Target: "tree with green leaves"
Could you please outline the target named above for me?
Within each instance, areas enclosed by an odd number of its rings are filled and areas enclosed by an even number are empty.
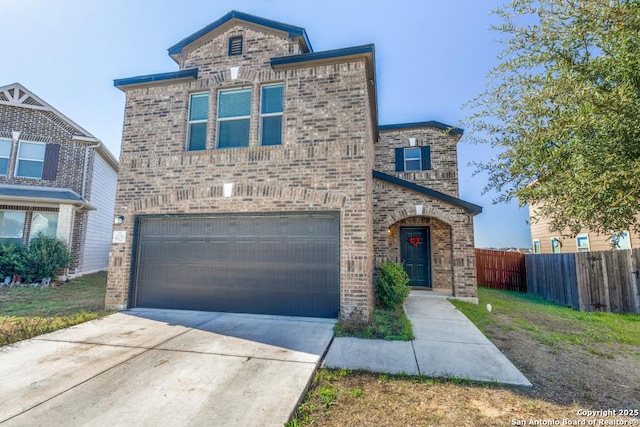
[[[472,110],[467,126],[471,141],[491,144],[499,154],[488,162],[477,164],[479,170],[487,173],[489,180],[485,191],[494,190],[499,194],[497,201],[508,201],[516,197],[521,205],[530,204],[536,206],[536,217],[548,218],[553,231],[575,234],[584,229],[613,234],[629,229],[639,230],[640,198],[640,0],[514,0],[494,12],[502,22],[492,27],[503,46],[498,65],[490,72],[486,90],[466,105]]]

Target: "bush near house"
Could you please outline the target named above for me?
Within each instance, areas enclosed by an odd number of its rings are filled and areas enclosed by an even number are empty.
[[[69,267],[71,260],[71,256],[66,244],[62,241],[55,238],[40,235],[30,241],[29,245],[21,245],[14,242],[0,242],[0,277],[15,276],[21,276],[24,283],[29,283],[38,282],[46,278],[50,278],[55,277],[58,272]]]
[[[408,341],[414,338],[411,324],[406,316],[402,307],[411,290],[408,284],[410,280],[402,265],[386,262],[381,265],[379,276],[376,281],[376,309],[371,313],[369,324],[364,324],[349,322],[338,322],[334,329],[335,336],[340,337],[348,336],[369,339],[401,340]]]
[[[409,295],[411,290],[408,286],[410,279],[402,265],[386,261],[381,265],[379,275],[376,281],[376,296],[378,304],[381,308],[391,310],[401,307],[404,302]]]

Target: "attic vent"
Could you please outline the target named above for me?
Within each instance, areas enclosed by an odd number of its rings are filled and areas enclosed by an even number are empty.
[[[233,37],[229,37],[229,43],[228,52],[229,56],[242,55],[243,45],[243,37],[241,36],[237,36]]]

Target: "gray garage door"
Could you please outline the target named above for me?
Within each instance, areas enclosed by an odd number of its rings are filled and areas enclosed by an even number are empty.
[[[266,215],[138,217],[134,283],[134,306],[143,307],[321,317],[337,318],[339,305],[339,214],[309,214]]]

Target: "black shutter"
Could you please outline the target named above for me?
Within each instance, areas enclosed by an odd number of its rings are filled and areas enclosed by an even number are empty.
[[[431,163],[430,146],[422,146],[421,149],[422,166],[422,170],[430,170],[431,168]]]
[[[402,148],[397,148],[396,147],[395,152],[396,171],[404,171],[404,149]]]
[[[60,144],[48,144],[46,145],[42,177],[42,179],[47,180],[56,180],[58,167],[60,148]]]

